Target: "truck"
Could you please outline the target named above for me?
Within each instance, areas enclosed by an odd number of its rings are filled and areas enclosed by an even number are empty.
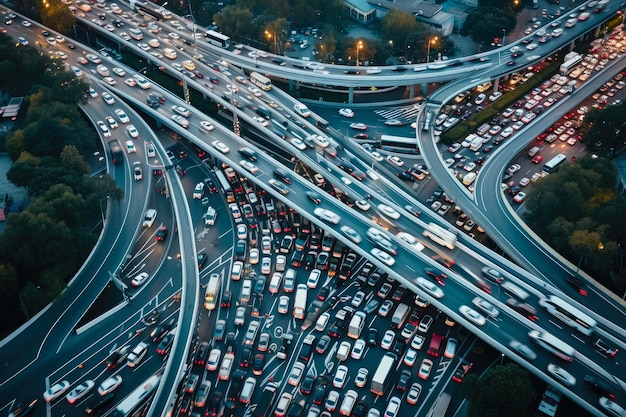
[[[307,303],[307,286],[304,284],[299,284],[297,287],[295,300],[294,305],[293,315],[296,319],[303,320],[305,317],[305,311]]]
[[[354,314],[354,315],[350,321],[348,328],[348,337],[355,339],[358,339],[364,326],[366,318],[366,313],[359,311]]]
[[[402,327],[408,316],[410,312],[408,305],[404,304],[405,303],[400,303],[397,307],[392,317],[392,324],[398,329]]]
[[[390,380],[394,373],[397,360],[397,356],[389,351],[382,358],[371,380],[371,392],[379,396],[383,396]]]
[[[276,395],[277,387],[276,383],[270,382],[264,388],[260,400],[257,404],[252,413],[252,417],[268,417],[273,406]]]

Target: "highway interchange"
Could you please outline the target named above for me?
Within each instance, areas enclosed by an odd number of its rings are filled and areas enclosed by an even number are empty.
[[[116,229],[105,228],[102,241],[109,238],[111,243],[106,244],[102,243],[99,247],[120,248],[111,250],[110,265],[100,259],[94,262],[96,269],[88,271],[90,261],[75,280],[83,276],[91,277],[89,284],[81,287],[71,285],[59,301],[54,304],[32,325],[25,329],[12,344],[10,340],[3,349],[19,349],[22,363],[10,363],[11,367],[16,367],[15,376],[2,384],[4,392],[7,382],[14,386],[26,377],[32,378],[33,374],[25,371],[32,359],[38,358],[36,368],[42,381],[49,375],[51,383],[63,379],[79,380],[88,375],[88,370],[93,372],[91,379],[95,379],[104,372],[101,363],[109,349],[122,342],[134,345],[139,336],[134,331],[143,327],[138,320],[156,308],[161,309],[162,321],[166,320],[175,313],[176,306],[171,297],[181,287],[188,290],[182,298],[186,314],[179,315],[180,321],[185,317],[196,317],[199,313],[196,300],[201,296],[201,290],[195,287],[193,276],[197,273],[195,255],[199,252],[196,248],[197,242],[206,239],[207,234],[211,235],[211,250],[220,255],[227,253],[230,245],[225,244],[221,238],[228,229],[220,230],[226,224],[205,231],[197,239],[203,209],[194,201],[188,202],[182,195],[183,187],[169,186],[172,199],[175,203],[171,209],[166,202],[157,200],[162,196],[155,196],[154,185],[149,182],[152,161],[145,159],[142,147],[138,147],[138,154],[128,156],[130,162],[136,158],[144,162],[144,181],[132,184],[130,163],[115,167],[111,166],[116,178],[122,182],[128,203],[124,202],[124,212],[117,212],[121,209],[114,204],[107,212],[107,220],[110,224],[117,220],[122,226]],[[339,153],[338,158],[333,158],[323,154],[322,149],[307,148],[306,150],[290,149],[301,161],[323,173],[327,180],[337,184],[337,187],[354,196],[370,195],[372,205],[390,201],[403,216],[393,223],[398,230],[406,230],[419,237],[416,231],[438,216],[429,216],[427,209],[414,200],[409,193],[384,177],[393,176],[394,168],[384,163],[374,162],[368,154],[360,148],[345,140],[344,135],[332,135]],[[145,92],[118,82],[112,89],[119,98],[123,98],[153,117],[158,118],[172,129],[203,147],[216,157],[239,170],[239,158],[234,155],[234,150],[242,146],[242,142],[216,122],[216,130],[207,135],[200,131],[200,122],[207,119],[166,91],[159,91],[156,86]],[[126,272],[130,275],[143,267],[154,273],[158,272],[161,289],[157,290],[153,284],[133,295],[132,307],[141,306],[130,319],[127,311],[123,309],[113,313],[123,319],[104,320],[97,326],[110,326],[109,330],[98,327],[98,333],[108,335],[105,346],[98,345],[96,352],[90,345],[95,341],[88,331],[82,332],[74,337],[70,337],[76,326],[76,320],[64,320],[63,317],[81,317],[85,307],[91,305],[108,281],[108,271],[118,271],[120,263],[125,263],[122,273]],[[424,255],[415,252],[401,241],[394,239],[399,247],[395,265],[392,269],[379,262],[373,261],[383,271],[387,272],[414,292],[430,299],[411,279],[421,274],[424,266],[441,270],[441,266],[430,259],[431,255],[441,254],[455,259],[456,263],[474,271],[479,271],[483,265],[497,265],[509,274],[519,276],[519,268],[503,260],[486,250],[474,244],[472,239],[462,237],[457,251],[449,252],[428,242],[423,242],[427,247]],[[467,326],[476,334],[486,339],[492,338],[492,344],[503,349],[510,357],[515,355],[505,347],[513,339],[529,344],[526,332],[530,329],[539,327],[503,306],[504,296],[499,295],[491,301],[501,310],[497,321],[491,319],[484,327]],[[504,235],[502,228],[491,225],[489,220],[481,218],[481,209],[472,210],[469,196],[464,196],[467,201],[463,202],[463,193],[458,190],[458,180],[451,181],[443,164],[437,162],[438,152],[431,141],[420,138],[421,149],[425,159],[433,175],[447,192],[475,220],[485,228],[489,234],[497,235],[496,230]],[[434,305],[460,322],[465,322],[458,312],[459,305],[470,303],[475,295],[486,296],[465,277],[459,276],[456,272],[446,271],[451,279],[446,280],[444,303],[432,299]],[[292,174],[288,196],[282,196],[272,189],[266,190],[276,201],[283,200],[298,212],[310,217],[314,223],[334,234],[337,239],[349,244],[345,237],[310,214],[316,206],[306,197],[306,192],[317,188],[307,180]],[[589,340],[583,340],[576,336],[567,340],[582,354],[580,361],[568,366],[568,370],[575,375],[583,375],[591,369],[602,375],[606,375],[605,369],[610,369],[613,361],[620,363],[621,358],[600,358],[590,346]],[[362,212],[349,208],[330,196],[321,193],[323,199],[321,206],[328,208],[341,216],[343,225],[349,225],[363,237],[370,223],[370,216],[376,211]],[[158,223],[167,224],[170,230],[193,230],[196,239],[185,239],[186,233],[177,234],[171,233],[167,242],[155,244],[150,229],[141,229],[140,220],[145,209],[154,205],[159,212]],[[379,178],[373,179],[371,173],[361,182],[353,180],[348,184],[339,179],[349,177],[336,167],[336,162],[346,158],[365,172],[375,169]],[[272,172],[277,162],[267,157],[259,150],[255,164],[260,171],[256,176],[248,175],[250,180],[260,186],[264,186],[272,176]],[[185,130],[171,122],[169,106],[177,103],[191,109],[190,126]],[[495,171],[492,175],[489,184],[499,186],[503,168],[510,162],[504,151],[500,151],[490,158],[490,162],[497,157],[502,159],[501,163],[486,164],[483,173],[490,167]],[[161,368],[162,364],[154,360],[147,360],[139,375],[130,377],[130,384],[124,384],[124,390],[132,390],[134,380],[137,384],[150,374]],[[93,120],[101,120],[111,112],[102,100],[93,98],[85,110]],[[169,356],[184,358],[187,350],[192,343],[193,333],[188,331],[183,332],[177,331],[176,338],[183,334],[185,340],[180,343],[175,339],[175,350]],[[205,266],[200,277],[200,282],[207,277],[207,271],[218,271],[227,277],[229,273],[228,263],[222,264],[229,258],[220,256],[221,261],[209,267]],[[75,357],[74,363],[68,363],[61,369],[55,369],[56,364],[51,356],[51,352],[59,352],[63,347],[70,357]],[[147,94],[157,92],[166,98],[166,104],[156,110],[147,108],[145,98]],[[623,327],[619,320],[623,318],[623,311],[618,305],[611,303],[621,316],[606,313],[617,327],[611,330],[609,322],[602,322],[605,330],[617,333]],[[165,172],[171,184],[175,184],[180,180],[188,195],[196,182],[178,178],[173,170],[167,169]],[[597,407],[596,395],[587,391],[580,383],[575,392],[592,407]],[[280,116],[272,116],[281,122],[285,120],[297,120],[297,116],[289,110],[294,102],[290,100],[282,107]],[[232,151],[224,156],[207,144],[216,138],[228,145]],[[369,256],[369,251],[375,246],[365,239],[357,248],[352,245],[353,250],[363,256]],[[138,127],[142,140],[151,137],[150,129],[137,117],[132,122]],[[208,173],[202,160],[186,168],[191,178],[194,167],[204,171],[200,176],[194,178],[197,183]],[[248,109],[243,109],[239,112],[239,117],[254,126],[256,114]],[[408,215],[403,208],[407,203],[420,208],[423,214],[420,218]],[[290,123],[289,134],[306,137],[307,133],[298,125],[304,122]],[[454,83],[449,85],[447,92],[441,94],[450,97],[467,88],[459,85],[456,91]],[[553,360],[549,358],[541,358],[533,364],[541,371]],[[536,298],[542,294],[541,286],[529,289],[532,293],[530,303],[536,305]],[[586,87],[593,92],[601,82],[597,80],[594,88],[592,81],[576,93],[582,96]],[[207,337],[211,325],[207,323],[201,327],[198,335]],[[125,233],[129,230],[123,227],[123,222],[134,215],[137,221],[130,221],[131,233]],[[352,295],[355,289],[353,284],[339,290],[343,294]],[[241,98],[255,105],[262,105],[261,101],[252,96]],[[29,344],[31,352],[24,355],[23,340],[33,340]],[[180,329],[193,329],[191,320],[186,323],[179,321]],[[115,106],[123,106],[127,114],[133,114],[132,110],[124,105],[122,100],[118,100]],[[40,36],[40,28],[34,27],[30,34],[33,39]],[[285,144],[284,140],[275,135],[273,131],[267,134],[279,143]],[[67,408],[67,404],[56,402],[51,410],[56,414],[56,407]],[[264,310],[272,311],[273,307],[269,300],[264,300]],[[548,316],[541,311],[539,324],[549,321]],[[283,103],[287,98],[283,95],[274,96],[275,102]],[[219,218],[224,219],[228,214],[225,206],[222,211],[218,211]],[[185,359],[176,364],[179,368],[172,374],[181,373]],[[142,264],[145,251],[151,252],[145,267]],[[214,315],[229,317],[233,313],[221,311]],[[273,372],[285,372],[290,366],[278,367]],[[545,272],[554,267],[554,262],[540,269]],[[160,160],[165,160],[164,149],[159,149]],[[49,349],[43,342],[37,342],[45,334],[44,342],[52,344]],[[554,334],[563,330],[556,327],[549,327]],[[445,372],[448,367],[443,360],[440,370]],[[176,387],[176,383],[166,386],[168,390],[173,391]],[[182,264],[177,260],[176,253],[182,253]],[[36,393],[26,392],[23,397],[34,397]],[[298,281],[306,279],[306,273],[300,273]],[[529,137],[542,131],[537,127],[537,132],[527,132]],[[309,130],[315,129],[313,125],[304,120]],[[323,369],[316,357],[315,368]],[[128,248],[137,248],[137,254],[133,254]],[[128,253],[131,253],[131,263],[126,262]],[[39,328],[50,328],[50,332],[42,332]],[[489,176],[481,173],[479,181]],[[537,258],[529,257],[535,266]],[[76,59],[78,51],[68,59]],[[223,88],[223,83],[217,87],[213,91]],[[185,285],[179,280],[185,276]],[[566,328],[563,332],[564,336],[569,333]],[[233,290],[233,294],[237,295],[239,290]],[[157,138],[153,138],[153,143],[158,143]],[[304,332],[297,336],[303,339]],[[622,346],[624,341],[615,341]],[[172,361],[168,361],[167,367],[171,366]],[[516,237],[519,232],[515,225]],[[88,358],[81,352],[89,353]],[[24,28],[20,28],[20,33],[24,33]],[[224,106],[229,106],[229,102],[224,102]],[[126,324],[119,328],[120,322]],[[274,89],[271,94],[279,93]],[[532,271],[535,275],[540,276],[536,271]],[[483,199],[484,203],[492,199]],[[420,266],[416,267],[416,258]],[[105,278],[96,280],[96,276]],[[284,374],[279,380],[285,380]],[[167,280],[161,278],[172,276]],[[68,305],[77,310],[72,311]],[[197,87],[203,88],[200,82]],[[174,226],[174,220],[179,223]],[[170,165],[158,163],[156,165]],[[120,391],[119,398],[123,398]],[[519,247],[515,240],[514,245]]]

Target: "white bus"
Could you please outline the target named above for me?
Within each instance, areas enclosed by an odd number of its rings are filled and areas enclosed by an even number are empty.
[[[457,237],[456,233],[446,229],[434,223],[429,223],[426,227],[423,232],[423,236],[427,237],[442,246],[449,248],[450,250],[454,249],[456,243]]]
[[[582,62],[583,58],[583,56],[579,54],[577,54],[564,62],[564,63],[560,65],[560,72],[562,75],[566,75],[570,73],[578,64]]]
[[[143,414],[143,406],[146,406],[148,400],[156,389],[160,381],[160,375],[152,375],[126,397],[115,409],[111,415],[114,417],[135,417]]]
[[[380,137],[380,142],[382,146],[402,147],[407,148],[405,147],[416,148],[418,144],[416,137],[405,137],[390,135],[382,134]]]
[[[553,335],[547,332],[542,332],[538,330],[532,330],[527,333],[531,339],[540,346],[549,352],[562,359],[573,363],[573,358],[576,352],[573,347],[565,343]]]
[[[544,165],[542,169],[543,171],[549,174],[553,172],[557,171],[561,164],[563,164],[567,158],[568,157],[564,154],[558,154],[550,160],[545,164]]]
[[[216,273],[211,274],[209,281],[206,288],[204,306],[206,310],[214,310],[216,307],[217,299],[219,298],[220,286],[221,282],[220,275]]]
[[[539,305],[545,308],[548,312],[568,325],[576,329],[586,335],[591,335],[597,324],[596,320],[585,314],[581,311],[573,307],[563,300],[555,296],[549,296],[546,298],[541,298],[539,301]]]
[[[230,38],[224,34],[211,30],[209,30],[205,33],[205,37],[208,43],[222,48],[228,48],[230,45]]]
[[[272,87],[271,80],[263,75],[257,72],[251,72],[250,75],[250,81],[255,85],[265,91],[269,91]]]
[[[298,284],[295,298],[293,314],[296,319],[304,320],[305,314],[307,302],[307,286],[304,284]]]

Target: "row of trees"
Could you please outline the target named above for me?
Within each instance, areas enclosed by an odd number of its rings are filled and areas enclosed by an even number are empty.
[[[12,313],[5,316],[18,320],[24,307],[31,316],[57,297],[82,264],[95,244],[99,232],[96,219],[101,219],[101,208],[108,197],[119,200],[123,194],[109,175],[90,177],[91,169],[82,156],[102,149],[93,130],[77,109],[77,104],[86,102],[85,93],[88,85],[66,70],[58,60],[53,60],[39,50],[31,47],[16,46],[15,41],[4,34],[0,35],[0,89],[9,95],[26,97],[22,111],[25,115],[17,121],[13,130],[0,138],[0,149],[8,153],[14,163],[6,175],[11,182],[28,190],[31,201],[23,212],[9,214],[3,231],[0,235],[0,307]],[[3,325],[4,331],[20,323],[5,321]]]
[[[626,212],[626,200],[615,192],[616,171],[609,159],[586,157],[564,166],[558,171],[537,182],[530,190],[526,202],[527,213],[525,220],[548,244],[603,284],[621,294],[626,290],[626,276],[623,263],[622,248],[626,243],[626,230],[623,223]],[[590,133],[597,128],[593,126]]]
[[[495,38],[502,38],[504,33],[508,33],[516,27],[517,20],[516,15],[517,11],[522,7],[522,3],[518,0],[509,0],[505,1],[499,0],[480,0],[478,8],[473,11],[468,15],[464,24],[461,30],[462,35],[471,37],[475,42],[489,45],[494,42]]]

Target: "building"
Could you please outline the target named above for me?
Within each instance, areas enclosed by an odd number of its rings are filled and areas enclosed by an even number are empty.
[[[369,0],[344,0],[344,6],[349,16],[356,21],[362,24],[366,25],[374,21],[378,17],[378,12],[385,9],[378,9],[370,4]]]

